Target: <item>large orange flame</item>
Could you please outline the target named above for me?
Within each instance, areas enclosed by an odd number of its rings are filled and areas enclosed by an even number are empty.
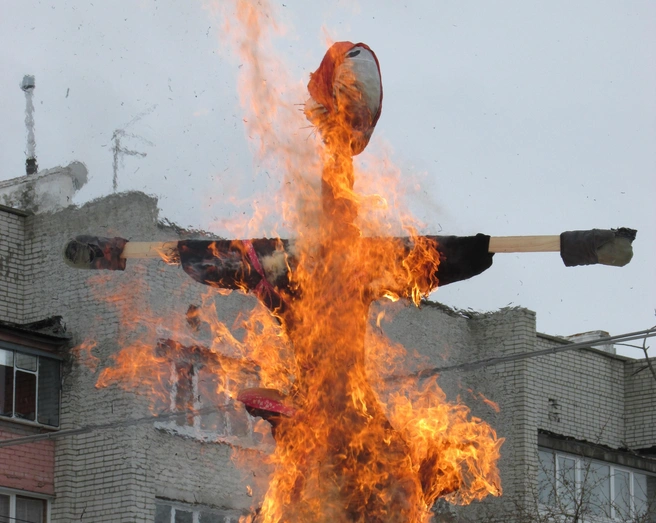
[[[300,293],[282,320],[293,347],[296,371],[292,394],[300,412],[294,418],[283,421],[278,431],[276,451],[273,458],[276,468],[258,520],[265,522],[346,521],[427,521],[429,508],[438,496],[448,496],[451,501],[463,503],[501,492],[496,467],[501,442],[489,425],[469,417],[467,407],[449,404],[434,380],[419,390],[410,383],[393,392],[381,386],[375,391],[371,383],[382,383],[366,371],[365,338],[370,303],[380,297],[409,298],[416,303],[437,286],[438,250],[434,242],[410,232],[411,242],[388,238],[389,224],[366,221],[372,213],[359,214],[366,199],[354,190],[353,151],[362,149],[353,145],[352,115],[346,105],[327,117],[311,118],[325,147],[319,147],[321,186],[298,212],[297,267],[292,277]],[[257,80],[265,68],[267,28],[274,14],[269,3],[236,2],[232,36],[247,68],[240,86],[253,85],[255,89],[242,91],[258,120],[276,119],[271,110],[282,111],[284,100],[272,101],[271,88],[262,96],[262,86],[271,85],[273,77]],[[285,165],[293,164],[289,157],[305,158],[308,150],[283,150],[273,147],[275,154],[281,153]],[[304,215],[308,203],[321,207],[315,215]],[[270,127],[264,126],[259,138],[266,145]],[[316,163],[307,162],[308,171]]]
[[[297,292],[289,308],[274,318],[259,306],[241,324],[248,334],[239,342],[216,317],[210,293],[200,309],[191,312],[189,321],[198,321],[211,330],[209,369],[217,375],[215,395],[235,398],[238,388],[255,385],[278,389],[294,407],[295,415],[281,418],[276,429],[276,448],[270,459],[275,468],[256,521],[264,523],[293,522],[424,522],[430,519],[430,508],[438,497],[462,504],[502,493],[496,466],[502,441],[488,424],[471,416],[465,405],[449,403],[434,379],[418,387],[416,380],[388,380],[406,357],[404,349],[378,337],[366,339],[371,303],[381,298],[412,300],[416,304],[437,287],[439,271],[439,247],[434,240],[416,234],[413,221],[401,214],[401,224],[407,239],[391,237],[398,227],[383,211],[389,198],[373,195],[354,183],[362,168],[354,169],[352,154],[362,146],[354,143],[349,108],[344,106],[328,117],[313,119],[317,132],[313,139],[300,136],[303,115],[296,106],[306,97],[299,82],[291,81],[275,54],[270,40],[276,14],[267,0],[220,2],[228,22],[222,36],[239,52],[242,63],[239,86],[249,135],[255,141],[255,154],[284,174],[286,182],[276,209],[295,230],[294,254],[298,264],[288,276]],[[99,387],[116,382],[128,387],[138,383],[154,384],[166,377],[165,357],[153,350],[152,341],[126,342],[114,365],[100,374]],[[146,307],[124,309],[122,322],[145,317]],[[151,378],[154,369],[162,369],[160,378]],[[145,324],[156,325],[158,318],[148,318]]]

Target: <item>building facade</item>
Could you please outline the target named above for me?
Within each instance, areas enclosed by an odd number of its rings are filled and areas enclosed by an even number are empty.
[[[40,522],[235,522],[255,509],[266,488],[267,458],[274,443],[268,430],[225,394],[216,396],[215,358],[202,350],[209,333],[186,319],[191,306],[213,306],[222,323],[234,327],[235,343],[244,342],[243,314],[259,306],[254,298],[238,293],[208,295],[208,288],[191,281],[179,267],[154,259],[129,262],[125,272],[78,271],[63,264],[62,248],[71,237],[84,234],[153,241],[175,240],[186,233],[159,220],[156,200],[141,193],[111,195],[78,207],[53,208],[32,213],[0,206],[0,435],[1,441],[16,440],[9,446],[0,446],[0,518]],[[488,422],[505,441],[499,465],[504,495],[465,507],[437,505],[435,521],[512,521],[583,520],[656,521],[652,508],[656,494],[656,382],[642,360],[632,360],[605,351],[588,348],[483,367],[476,370],[446,370],[438,380],[450,400],[460,396],[476,416]],[[517,307],[486,314],[466,314],[429,302],[417,308],[399,303],[384,305],[387,319],[380,327],[389,338],[420,354],[428,367],[443,367],[563,345],[568,341],[537,333],[534,313]],[[118,351],[133,340],[136,331],[149,328],[155,360],[135,365],[131,381],[108,379],[107,369],[116,368]],[[161,366],[157,383],[151,378],[153,365]]]

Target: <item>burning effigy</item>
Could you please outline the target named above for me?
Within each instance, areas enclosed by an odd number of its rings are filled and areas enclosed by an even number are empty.
[[[316,151],[321,167],[317,212],[299,223],[296,237],[229,240],[186,240],[167,242],[130,242],[122,238],[76,237],[65,247],[65,261],[74,268],[124,270],[128,258],[160,257],[169,263],[178,263],[193,280],[214,288],[243,291],[255,295],[277,321],[290,346],[292,357],[276,366],[280,373],[258,387],[245,387],[235,395],[252,415],[269,421],[277,445],[270,461],[275,467],[265,496],[253,522],[422,522],[430,520],[430,509],[439,497],[457,504],[502,494],[497,464],[503,440],[488,423],[471,416],[466,406],[448,401],[433,378],[419,386],[416,380],[388,383],[373,370],[365,341],[371,303],[382,298],[409,300],[417,304],[439,286],[470,278],[490,268],[495,252],[559,251],[566,265],[601,263],[622,266],[631,259],[632,229],[569,231],[553,237],[419,236],[410,226],[406,236],[392,236],[370,224],[365,228],[359,219],[363,198],[355,189],[356,173],[352,158],[365,150],[383,110],[383,87],[379,62],[373,50],[364,43],[336,42],[328,50],[317,70],[311,75],[303,113],[317,131]]]

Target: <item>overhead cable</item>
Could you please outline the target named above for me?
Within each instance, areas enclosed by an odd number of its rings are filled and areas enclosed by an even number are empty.
[[[656,336],[656,326],[652,328],[634,332],[575,343],[571,343],[563,345],[535,351],[490,358],[461,364],[425,369],[414,373],[401,376],[395,376],[388,378],[388,381],[395,381],[408,378],[422,379],[446,372],[453,371],[469,371],[508,362],[518,361],[536,357],[543,356],[579,349],[591,348],[598,345],[603,345],[615,342],[625,342],[640,339],[644,339]]]

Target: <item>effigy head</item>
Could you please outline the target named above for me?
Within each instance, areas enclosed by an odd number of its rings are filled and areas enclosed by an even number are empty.
[[[355,44],[347,41],[334,43],[326,53],[318,69],[311,75],[308,87],[310,97],[305,105],[304,112],[309,121],[318,128],[324,141],[329,146],[337,141],[349,143],[351,155],[360,154],[366,147],[381,113],[383,93],[379,64],[375,53],[364,43]]]

